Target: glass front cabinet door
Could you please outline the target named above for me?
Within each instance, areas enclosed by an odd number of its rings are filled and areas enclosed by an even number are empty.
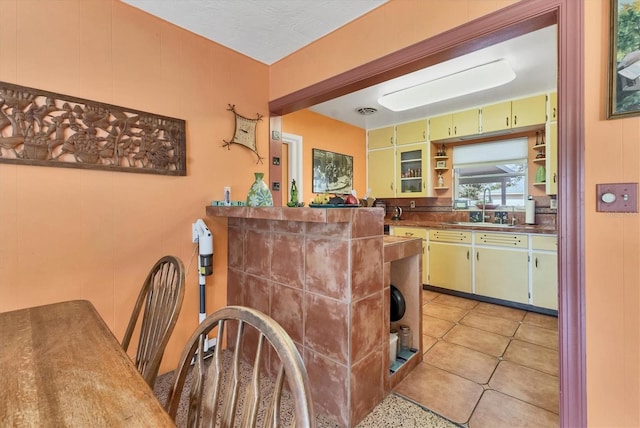
[[[396,182],[399,184],[396,193],[397,197],[426,197],[428,187],[427,178],[429,174],[427,161],[428,157],[428,143],[420,143],[422,144],[408,145],[397,149],[396,159],[397,165],[396,171],[397,175]]]

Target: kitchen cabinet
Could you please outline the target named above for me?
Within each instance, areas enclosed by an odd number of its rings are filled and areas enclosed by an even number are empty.
[[[515,100],[511,101],[512,128],[524,127],[543,124],[546,122],[546,94],[539,95]]]
[[[439,116],[429,118],[429,137],[431,141],[433,141],[450,138],[451,137],[452,119],[452,115],[450,114]]]
[[[391,198],[395,197],[396,190],[395,185],[395,148],[387,148],[389,149],[374,150],[368,151],[368,189],[371,189],[371,196],[378,198]]]
[[[427,196],[428,166],[427,160],[428,146],[427,142],[418,144],[396,147],[396,169],[397,173],[396,180],[396,197],[423,197]]]
[[[459,230],[430,230],[429,235],[428,252],[428,277],[426,283],[435,286],[468,293],[472,293],[472,261],[471,256],[472,248],[471,244],[472,240],[472,232]]]
[[[400,145],[423,142],[427,141],[427,119],[420,120],[396,125],[396,144]]]
[[[531,237],[532,256],[531,271],[531,299],[533,305],[554,310],[558,309],[558,290],[557,267],[557,237],[549,235],[535,235]]]
[[[549,122],[546,126],[546,158],[545,163],[546,171],[546,182],[545,187],[547,195],[556,195],[557,193],[558,174],[557,153],[557,122]]]
[[[483,106],[481,110],[481,127],[482,133],[486,133],[536,125],[543,125],[546,121],[546,95],[543,94],[525,98]]]
[[[450,114],[429,118],[429,137],[431,141],[478,134],[479,132],[479,109],[471,109]]]
[[[549,94],[549,104],[548,121],[557,121],[558,111],[557,96],[557,92],[554,91]]]
[[[422,238],[422,257],[421,268],[422,272],[421,277],[422,284],[427,284],[428,272],[428,256],[426,251],[427,243],[428,233],[427,229],[423,228],[411,227],[404,227],[392,226],[390,232],[390,234],[394,236],[410,237],[415,238]]]
[[[474,238],[475,244],[474,269],[475,293],[484,296],[515,302],[529,304],[529,269],[528,236],[523,234],[491,233],[482,233],[476,232]]]
[[[384,148],[393,147],[395,142],[395,128],[396,127],[392,126],[387,127],[369,130],[367,133],[368,147],[369,149]]]
[[[511,102],[507,101],[486,106],[483,106],[481,110],[481,127],[482,133],[494,132],[496,131],[510,129],[511,113]]]

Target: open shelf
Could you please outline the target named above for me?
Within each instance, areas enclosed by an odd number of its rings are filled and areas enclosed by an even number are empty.
[[[539,145],[535,145],[531,148],[534,150],[541,150],[546,148],[546,144],[537,144]]]
[[[544,163],[546,162],[546,158],[536,158],[532,160],[534,161],[532,162],[537,163]]]
[[[535,186],[545,186],[546,184],[546,182],[536,182],[532,184]]]
[[[437,190],[447,190],[450,188],[447,186],[443,187],[435,187],[432,189]]]

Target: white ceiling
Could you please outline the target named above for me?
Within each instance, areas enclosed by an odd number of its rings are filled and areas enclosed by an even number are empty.
[[[292,53],[387,2],[389,0],[120,0],[126,3],[255,59],[269,65]]]
[[[369,129],[515,98],[556,89],[557,82],[557,55],[556,26],[551,26],[519,37],[390,81],[311,107],[314,112],[363,128]],[[383,4],[389,0],[135,0],[120,0],[131,5],[257,60],[269,65],[309,44]],[[507,85],[404,112],[392,112],[379,105],[376,100],[382,95],[410,86],[501,58],[507,59],[518,76]],[[363,116],[355,112],[358,107],[374,107],[379,111],[373,115]]]

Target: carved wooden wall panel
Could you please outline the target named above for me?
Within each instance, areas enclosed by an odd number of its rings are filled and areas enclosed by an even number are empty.
[[[177,119],[12,84],[0,82],[0,163],[66,167],[170,175],[186,175],[186,153],[185,120]]]

